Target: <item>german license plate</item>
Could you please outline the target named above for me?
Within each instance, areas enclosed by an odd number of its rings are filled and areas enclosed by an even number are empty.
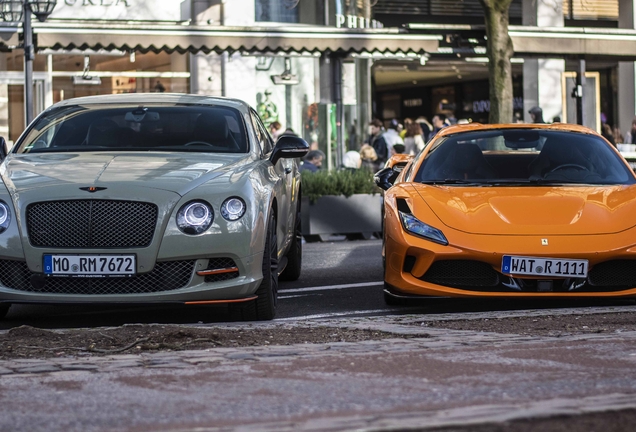
[[[512,256],[504,255],[502,259],[502,273],[506,274],[515,275],[549,276],[560,277],[567,277],[586,278],[588,271],[588,260],[553,258],[547,258],[520,256]]]
[[[118,277],[134,275],[136,272],[136,255],[70,255],[46,254],[43,256],[44,264],[44,274],[53,276],[58,275],[81,277],[105,277],[114,276]]]

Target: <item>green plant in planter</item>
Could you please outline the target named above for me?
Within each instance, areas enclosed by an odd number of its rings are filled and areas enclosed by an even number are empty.
[[[376,194],[380,192],[379,188],[374,184],[373,175],[370,171],[363,169],[357,170],[321,171],[314,173],[307,171],[302,171],[302,184],[303,196],[308,197],[312,204],[319,198],[328,195],[343,195],[346,197],[356,194]]]

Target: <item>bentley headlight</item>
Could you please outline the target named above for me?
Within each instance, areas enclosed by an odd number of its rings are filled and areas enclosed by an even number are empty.
[[[412,214],[399,212],[400,218],[403,226],[406,231],[412,234],[426,239],[433,242],[441,244],[445,246],[449,244],[442,231],[427,224],[414,217]]]
[[[207,230],[212,223],[214,216],[211,206],[205,202],[201,201],[192,201],[182,206],[177,215],[177,224],[181,231],[187,234],[199,234]]]
[[[0,233],[5,231],[8,227],[10,222],[10,212],[9,207],[5,202],[1,201],[0,202]]]
[[[244,201],[240,198],[236,197],[231,197],[224,201],[221,207],[221,214],[226,220],[231,221],[235,221],[239,219],[244,215],[246,208]]]

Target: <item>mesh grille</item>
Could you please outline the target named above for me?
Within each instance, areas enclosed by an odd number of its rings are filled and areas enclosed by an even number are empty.
[[[236,267],[236,263],[230,258],[213,258],[209,260],[207,270],[222,269],[227,268]],[[225,273],[205,276],[204,282],[216,282],[228,280],[239,277],[239,272]]]
[[[482,262],[469,260],[446,260],[434,262],[421,279],[428,282],[440,285],[462,288],[479,287],[493,287],[499,285],[499,277],[497,272],[488,264]]]
[[[588,275],[588,283],[593,286],[618,287],[632,287],[636,286],[636,260],[613,260],[597,264],[591,270]]]
[[[73,200],[71,201],[54,201],[31,204],[27,209],[27,225],[30,243],[36,247],[75,248],[115,248],[146,247],[151,243],[157,220],[158,209],[156,205],[149,203],[125,201],[97,200]]]
[[[130,277],[122,278],[81,278],[59,277],[45,277],[38,273],[31,273],[24,261],[0,260],[0,283],[7,288],[24,291],[44,293],[94,295],[151,293],[178,289],[187,286],[192,276],[196,260],[158,262],[151,272]]]

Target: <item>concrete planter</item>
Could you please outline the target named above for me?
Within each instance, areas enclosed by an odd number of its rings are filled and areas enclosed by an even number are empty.
[[[303,235],[348,234],[360,234],[377,232],[381,231],[381,212],[382,198],[380,194],[373,195],[359,194],[348,197],[340,196],[322,196],[314,203],[310,203],[308,198],[303,198],[301,204],[301,212]]]

